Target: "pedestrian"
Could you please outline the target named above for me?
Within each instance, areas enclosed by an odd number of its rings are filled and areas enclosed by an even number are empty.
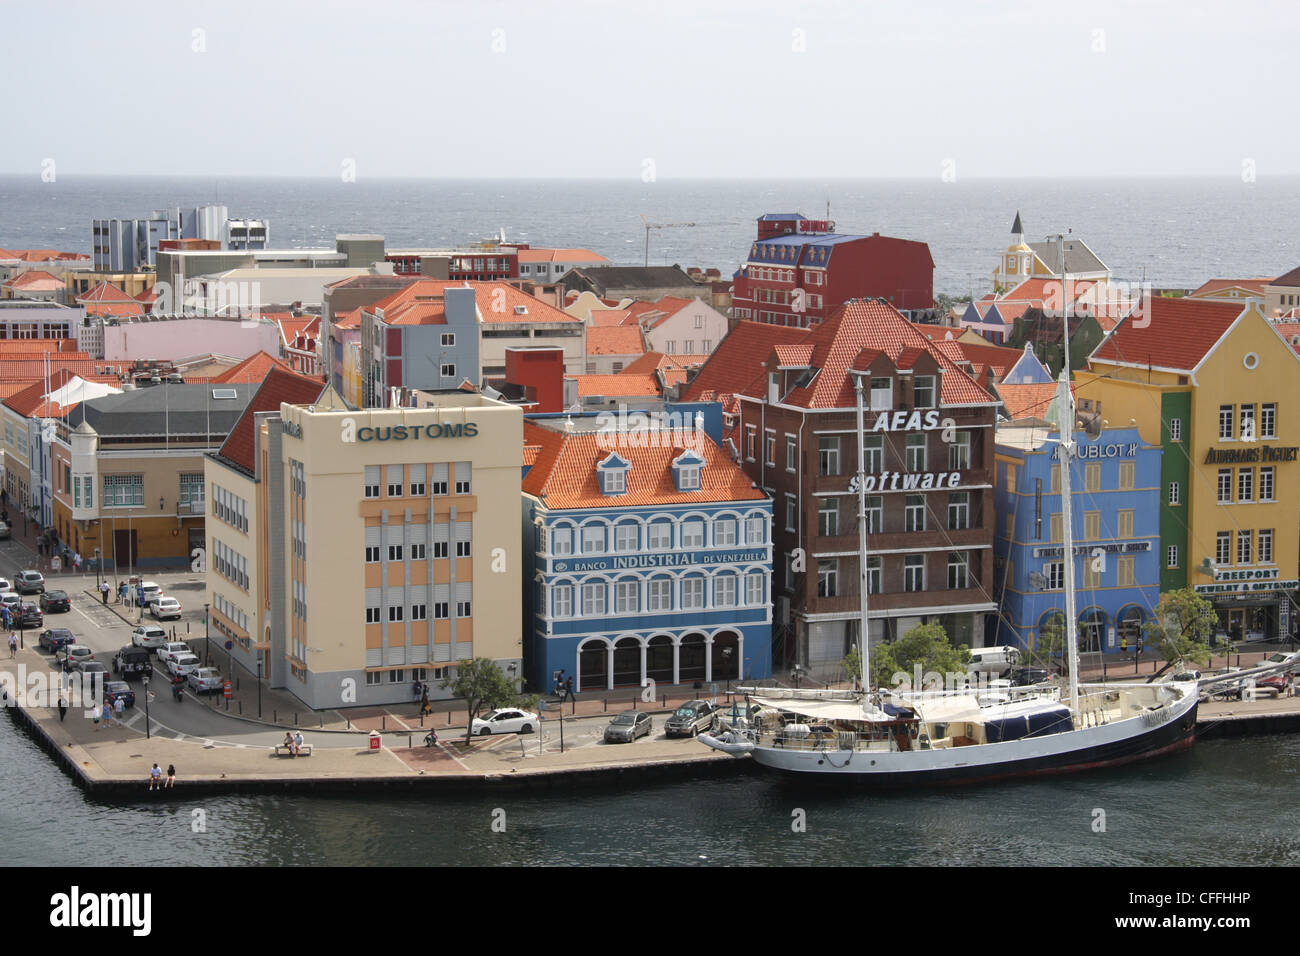
[[[100,705],[96,705],[92,713],[94,728],[97,732],[103,713],[103,709]]]
[[[64,721],[68,708],[68,702],[66,697],[61,692],[58,703],[58,708],[60,720],[62,723]]]
[[[155,761],[150,771],[150,791],[157,789],[161,789],[161,770]]]
[[[109,591],[110,589],[108,583],[105,581],[101,583],[100,588],[103,603],[106,607]]]
[[[11,631],[8,642],[10,651],[11,658],[16,657],[16,653],[18,646],[18,638],[15,632]]]
[[[81,570],[82,561],[82,557],[79,551],[78,552],[74,552],[72,561],[75,572],[79,574]]]
[[[0,623],[6,630],[10,624],[10,618],[9,611],[7,606],[0,606]]]
[[[125,604],[127,592],[127,584],[123,582],[119,584],[118,593],[118,604]]]
[[[114,717],[119,724],[123,722],[124,710],[125,705],[123,696],[118,695],[113,702]]]
[[[173,763],[168,766],[165,787],[169,789],[174,788],[174,786],[176,771]]]
[[[561,701],[561,703],[572,699],[576,704],[576,696],[573,687],[573,678],[569,677],[566,681],[564,687],[564,696]]]

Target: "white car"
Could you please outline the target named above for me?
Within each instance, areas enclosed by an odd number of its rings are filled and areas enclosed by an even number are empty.
[[[174,598],[158,595],[149,606],[151,615],[157,620],[172,619],[180,619],[182,615],[182,608],[178,601]]]
[[[6,591],[0,594],[0,603],[9,609],[11,613],[21,608],[22,600],[21,596],[12,591]]]
[[[169,660],[166,664],[168,672],[175,678],[179,676],[188,678],[189,675],[197,672],[201,666],[200,658],[192,654],[182,654]]]
[[[485,719],[475,718],[472,724],[472,734],[484,736],[497,734],[520,733],[527,734],[533,732],[538,725],[538,715],[517,709],[507,708],[492,711]]]
[[[132,630],[132,645],[139,647],[144,647],[156,651],[168,642],[168,634],[164,629],[155,625],[141,625]]]
[[[157,598],[162,596],[162,589],[160,585],[155,582],[149,581],[145,581],[136,588],[131,589],[133,596],[139,599],[142,605],[147,606]]]
[[[164,643],[157,649],[156,654],[157,660],[162,664],[167,664],[172,660],[180,656],[194,654],[185,642],[179,642],[169,641]]]
[[[0,577],[0,593],[12,591],[12,582],[8,579]]]

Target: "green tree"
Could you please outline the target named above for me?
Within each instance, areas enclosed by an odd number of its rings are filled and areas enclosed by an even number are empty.
[[[919,665],[920,673],[935,672],[942,674],[963,672],[969,669],[970,654],[967,645],[952,646],[942,626],[937,624],[924,624],[916,626],[892,644],[882,644],[872,649],[870,657],[872,682],[876,687],[893,687],[895,673],[903,672],[911,678]]]
[[[464,700],[467,708],[467,743],[472,737],[473,720],[482,713],[498,708],[519,705],[520,697],[516,686],[494,661],[484,658],[478,658],[459,664],[455,670],[455,676],[441,681],[441,687],[452,691],[453,696]]]
[[[1151,679],[1155,678],[1179,661],[1189,661],[1204,665],[1210,661],[1209,642],[1217,627],[1218,619],[1211,602],[1199,596],[1190,588],[1163,593],[1152,619],[1143,624],[1144,644],[1156,648],[1166,663]]]
[[[841,662],[841,666],[846,673],[849,679],[856,684],[860,680],[862,668],[861,656],[857,645],[855,644]]]
[[[1064,671],[1062,659],[1065,650],[1066,636],[1063,616],[1054,613],[1043,625],[1039,630],[1035,648],[1037,655],[1049,665],[1057,668],[1060,673]]]

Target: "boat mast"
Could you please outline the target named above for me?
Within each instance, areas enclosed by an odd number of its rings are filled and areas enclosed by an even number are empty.
[[[860,683],[864,692],[870,689],[870,673],[868,643],[868,581],[865,471],[863,374],[855,374],[857,450],[858,461],[856,478],[858,502],[860,619],[858,640],[861,669]]]
[[[1073,712],[1078,713],[1078,668],[1079,664],[1076,613],[1074,543],[1072,524],[1071,464],[1075,449],[1073,437],[1075,419],[1072,394],[1070,389],[1069,310],[1070,295],[1065,269],[1064,236],[1058,234],[1063,323],[1063,356],[1058,385],[1058,466],[1060,470],[1060,482],[1063,536],[1065,617],[1068,656],[1070,705]]]

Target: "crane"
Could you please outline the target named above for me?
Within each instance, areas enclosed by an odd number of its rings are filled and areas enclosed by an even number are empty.
[[[641,217],[645,225],[645,258],[644,265],[648,267],[648,254],[650,231],[652,228],[657,229],[687,227],[694,227],[698,224],[693,222],[659,223],[651,222],[642,213]]]

